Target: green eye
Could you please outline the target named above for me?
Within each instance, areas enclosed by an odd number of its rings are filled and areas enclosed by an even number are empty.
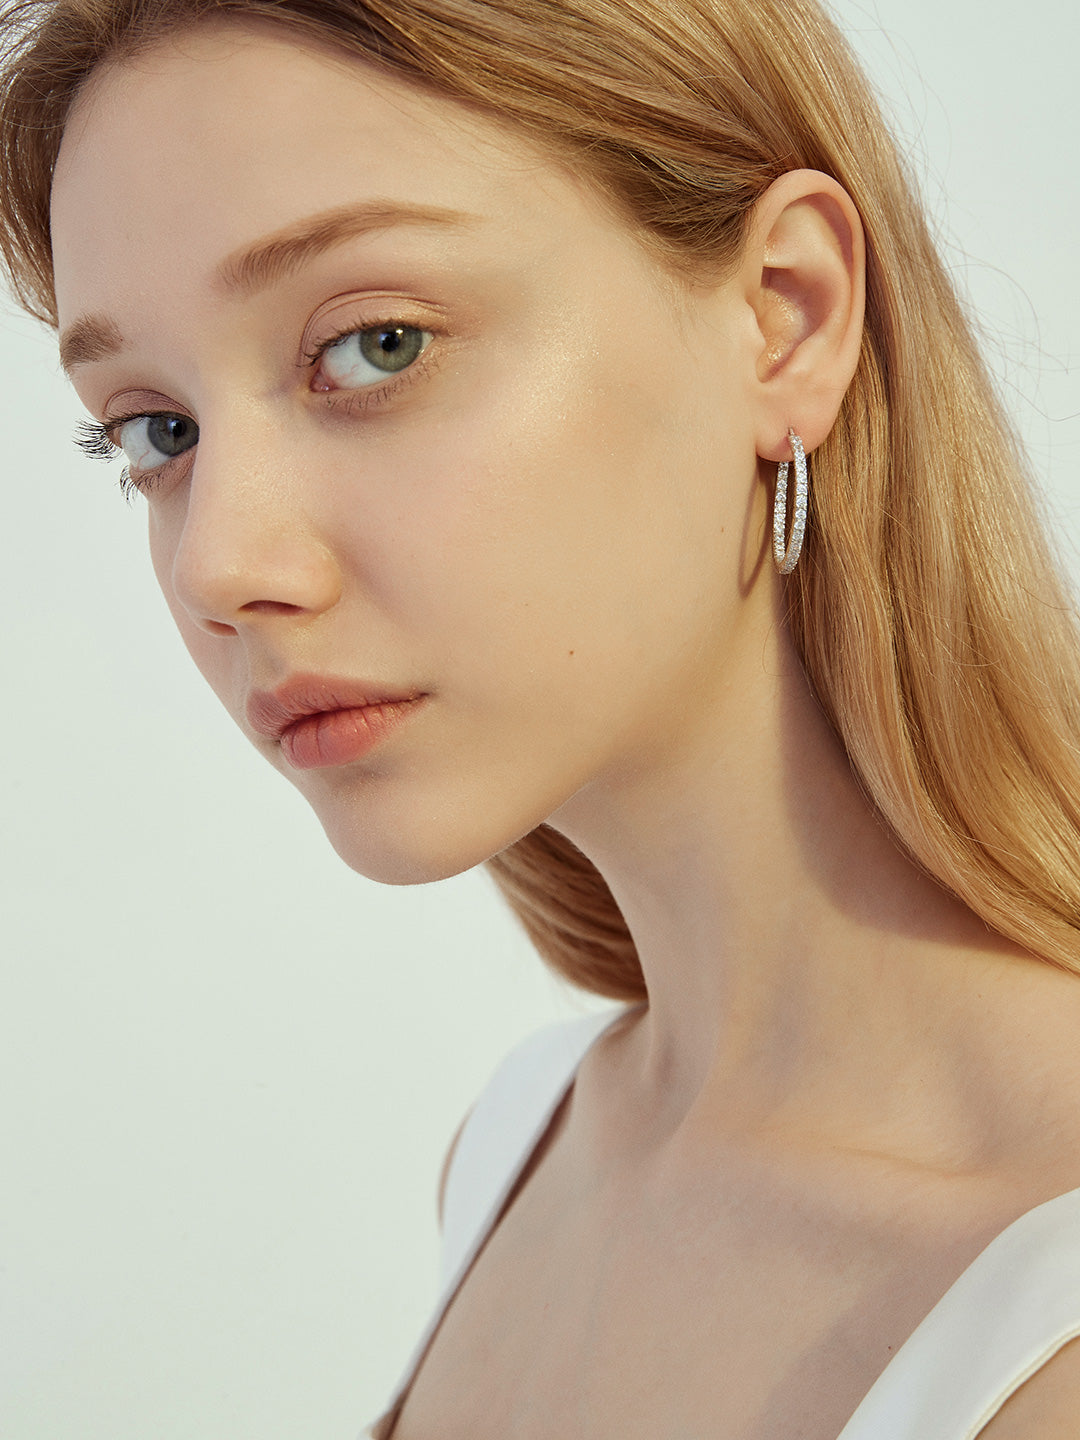
[[[412,327],[397,326],[359,332],[360,350],[363,357],[374,365],[392,372],[403,369],[417,358],[424,348],[425,333]]]
[[[321,368],[326,377],[336,386],[343,388],[358,388],[376,383],[381,378],[404,370],[422,354],[433,337],[431,333],[409,325],[383,325],[349,333],[327,347],[322,356]]]

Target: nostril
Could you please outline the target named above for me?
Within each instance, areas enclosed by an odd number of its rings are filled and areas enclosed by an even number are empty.
[[[305,607],[290,602],[266,600],[255,600],[243,604],[240,608],[240,613],[269,614],[280,614],[284,615],[301,613]]]
[[[223,637],[234,636],[238,633],[235,627],[227,624],[206,618],[202,618],[198,623],[205,633],[215,636]]]

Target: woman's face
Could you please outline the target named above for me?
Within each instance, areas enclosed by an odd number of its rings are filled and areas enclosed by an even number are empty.
[[[68,124],[53,199],[56,284],[67,362],[84,403],[121,440],[148,506],[153,565],[193,659],[242,729],[311,802],[339,853],[360,872],[392,883],[435,879],[478,863],[539,823],[667,764],[707,714],[716,686],[730,682],[740,613],[739,562],[757,471],[743,378],[751,338],[735,289],[691,293],[669,278],[607,205],[546,155],[486,118],[264,29],[205,29],[96,74]]]

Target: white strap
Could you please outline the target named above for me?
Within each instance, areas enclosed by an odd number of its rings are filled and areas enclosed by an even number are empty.
[[[447,1178],[444,1199],[440,1299],[405,1368],[386,1413],[393,1412],[408,1387],[438,1325],[516,1181],[566,1093],[587,1050],[627,1009],[622,1006],[545,1027],[529,1036],[506,1056],[481,1092],[461,1132]]]
[[[1012,1223],[979,1254],[895,1355],[841,1433],[837,1440],[973,1440],[1017,1389],[1069,1341],[1080,1335],[1080,1188],[1041,1204]]]
[[[567,1090],[587,1050],[624,1010],[620,1008],[550,1025],[529,1036],[503,1060],[479,1096],[463,1128],[448,1174],[444,1200],[440,1285],[445,1289],[467,1267]]]

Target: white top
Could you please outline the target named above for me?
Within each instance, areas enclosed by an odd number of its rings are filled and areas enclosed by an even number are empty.
[[[979,1254],[895,1354],[836,1440],[974,1440],[1016,1389],[1080,1332],[1080,1192],[1080,1188],[1031,1209],[1012,1223]],[[434,1332],[495,1221],[509,1193],[565,1095],[587,1050],[626,1010],[621,1008],[546,1027],[525,1040],[504,1059],[479,1097],[461,1133],[446,1184],[440,1297],[379,1425],[393,1413],[411,1383]],[[374,1425],[359,1440],[376,1435]]]

